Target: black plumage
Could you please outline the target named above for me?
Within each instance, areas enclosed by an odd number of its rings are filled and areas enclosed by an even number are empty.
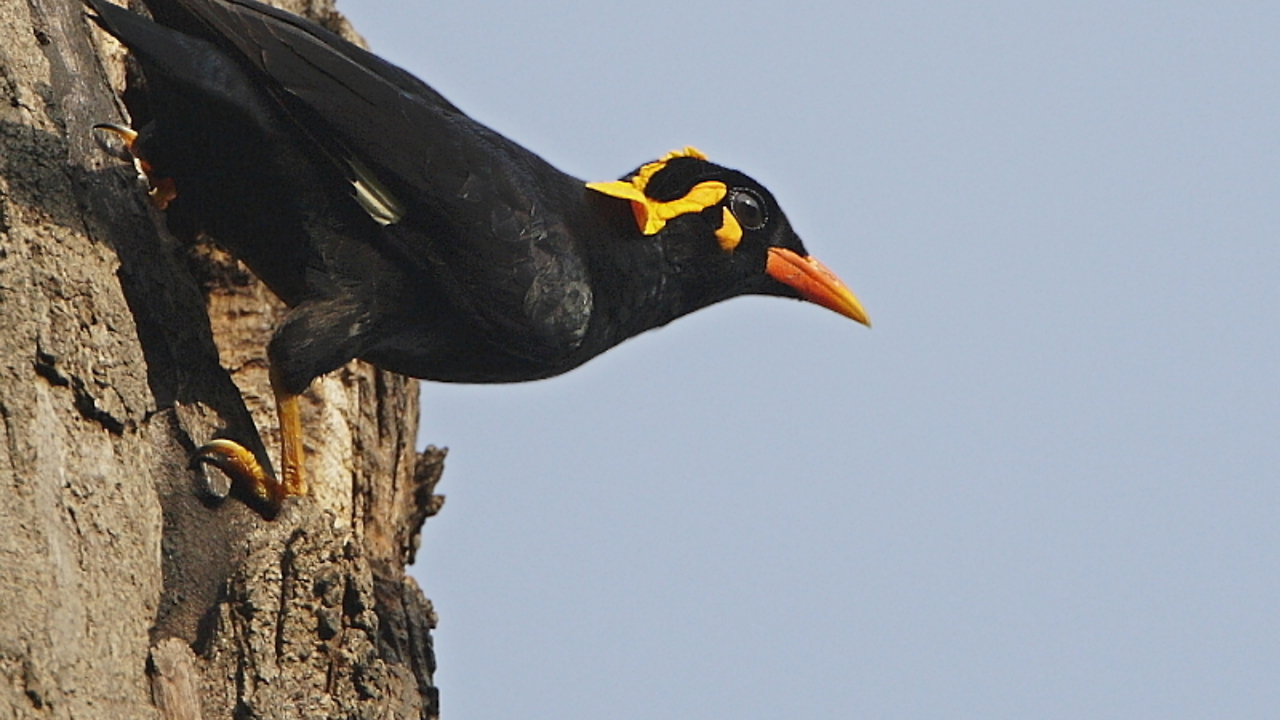
[[[126,45],[139,60],[145,80],[145,123],[136,135],[118,127],[143,167],[173,234],[189,238],[206,233],[233,252],[292,308],[267,349],[287,436],[298,420],[285,406],[315,378],[356,357],[403,374],[439,381],[489,383],[535,380],[568,371],[629,337],[721,300],[748,293],[809,299],[865,323],[867,318],[851,293],[807,253],[769,191],[742,173],[715,165],[691,149],[666,156],[613,183],[585,183],[472,119],[415,77],[313,23],[251,0],[146,0],[155,21],[101,0],[87,0],[99,25]],[[239,446],[223,440],[197,453],[197,459],[218,465],[245,479],[274,507],[283,495],[305,492],[300,474],[301,444],[286,438],[283,489]]]

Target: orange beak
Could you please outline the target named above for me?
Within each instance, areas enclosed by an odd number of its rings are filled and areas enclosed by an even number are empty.
[[[831,310],[870,327],[870,320],[858,299],[837,276],[812,256],[802,256],[794,251],[778,247],[769,247],[766,272],[774,279],[795,289],[803,299]]]

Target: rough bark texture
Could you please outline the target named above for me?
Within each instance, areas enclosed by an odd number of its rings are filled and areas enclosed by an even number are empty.
[[[255,420],[270,449],[277,445],[262,350],[282,308],[244,269],[212,247],[185,248],[163,232],[132,167],[103,151],[90,129],[95,122],[128,120],[118,98],[127,81],[121,48],[88,24],[77,0],[0,0],[0,494],[0,718],[402,718],[436,716],[431,606],[402,568],[412,559],[422,521],[440,506],[432,492],[444,459],[441,450],[415,454],[417,383],[356,362],[316,383],[304,408],[313,496],[290,503],[274,522],[266,522],[236,501],[212,502],[202,490],[217,479],[187,469],[188,453],[218,432],[253,443]],[[350,29],[327,0],[289,6],[351,36]]]

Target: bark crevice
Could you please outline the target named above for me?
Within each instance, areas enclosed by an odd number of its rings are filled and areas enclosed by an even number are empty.
[[[403,570],[416,548],[421,523],[440,506],[434,492],[444,451],[415,452],[417,383],[355,362],[314,384],[304,410],[315,495],[289,503],[276,522],[266,522],[235,500],[218,501],[206,484],[219,478],[187,467],[191,450],[220,433],[259,447],[275,448],[274,412],[262,357],[281,306],[245,269],[212,247],[186,247],[169,237],[130,165],[101,146],[92,124],[125,121],[123,52],[88,22],[75,0],[0,0],[0,376],[0,489],[8,499],[0,505],[0,608],[0,716],[20,718],[337,718],[434,717],[438,712],[430,631],[435,619],[430,604]],[[352,37],[328,1],[291,6]]]

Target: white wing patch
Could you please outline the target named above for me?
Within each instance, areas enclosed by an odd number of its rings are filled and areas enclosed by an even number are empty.
[[[380,225],[387,226],[400,221],[404,215],[404,207],[387,188],[380,183],[369,169],[353,157],[345,160],[356,178],[352,181],[355,192],[355,198],[372,219]]]

